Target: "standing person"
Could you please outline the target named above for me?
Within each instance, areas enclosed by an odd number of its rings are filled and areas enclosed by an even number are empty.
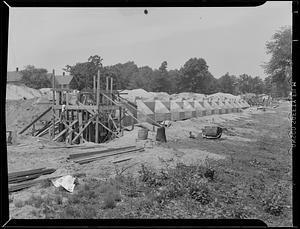
[[[60,119],[61,123],[63,121],[65,121],[66,115],[66,106],[65,101],[62,106],[61,114]]]

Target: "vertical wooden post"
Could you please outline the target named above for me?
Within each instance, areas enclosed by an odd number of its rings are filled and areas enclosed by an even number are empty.
[[[55,90],[54,92],[55,88],[55,70],[53,69],[52,85],[53,91],[53,104],[52,108],[53,114],[52,120],[52,138],[56,137],[55,136],[55,111],[54,107],[55,103]],[[50,140],[51,138],[51,133],[50,134]],[[51,131],[48,131],[50,132],[51,132]]]
[[[106,77],[106,91],[105,92],[108,97],[109,95],[108,96],[109,85],[109,79],[110,78]],[[109,103],[104,103],[107,105],[109,105]],[[108,102],[109,102],[106,98],[105,100]]]
[[[99,108],[100,92],[100,69],[98,69],[97,78],[97,91],[96,98],[97,114],[98,114],[96,118],[96,122],[95,135],[95,142],[98,143],[99,143],[99,135],[98,137],[99,133]]]
[[[82,120],[83,117],[82,112],[79,112],[79,132],[81,132],[82,128],[82,122],[83,118]],[[80,144],[84,143],[83,142],[83,138],[82,140],[83,136],[83,134],[82,132],[80,139]]]
[[[89,142],[93,141],[91,140],[92,130],[92,122],[88,127],[89,132],[88,136],[89,134]]]
[[[93,92],[95,96],[96,93],[96,77],[94,74],[93,79]]]
[[[110,85],[110,92],[111,100],[113,99],[113,79],[111,76],[110,80],[111,78],[110,82],[111,80]],[[112,101],[109,103],[112,105],[113,105]]]

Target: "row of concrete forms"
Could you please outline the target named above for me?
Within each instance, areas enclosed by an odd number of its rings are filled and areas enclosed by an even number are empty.
[[[250,107],[248,103],[242,100],[230,99],[225,98],[223,99],[214,99],[204,98],[201,100],[190,99],[174,100],[165,101],[155,100],[150,102],[148,101],[142,101],[141,99],[137,99],[136,102],[138,109],[138,120],[143,121],[147,121],[150,119],[160,122],[165,120],[169,120],[173,121],[189,119],[190,118],[216,114],[225,114],[230,113],[241,112],[242,109]]]
[[[47,122],[46,125],[33,133],[33,136],[41,137],[48,134],[50,140],[57,141],[64,141],[70,144],[79,144],[88,141],[90,142],[101,143],[123,135],[124,126],[133,125],[133,121],[137,122],[137,107],[124,99],[120,97],[118,90],[113,90],[113,78],[109,77],[106,77],[106,85],[100,88],[100,70],[94,78],[92,90],[86,90],[79,93],[76,105],[70,103],[72,89],[55,88],[55,73],[53,69],[52,89],[53,95],[52,101],[53,102],[51,107],[44,112],[18,133],[21,134],[25,132],[29,127],[34,125],[37,121],[47,113],[52,111],[52,119]],[[62,115],[62,106],[65,105],[64,115]]]

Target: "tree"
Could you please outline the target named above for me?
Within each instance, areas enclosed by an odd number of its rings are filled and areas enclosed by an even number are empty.
[[[43,68],[36,68],[32,65],[27,65],[24,70],[21,71],[22,77],[21,82],[25,84],[26,86],[37,89],[44,88],[48,88],[52,86],[51,81],[47,75],[47,70]]]
[[[181,77],[181,72],[179,70],[175,69],[176,70],[170,70],[168,71],[169,85],[169,92],[170,90],[169,94],[178,93],[179,91],[178,89],[179,81]]]
[[[208,71],[208,67],[205,60],[202,58],[190,58],[184,65],[180,70],[181,72],[181,76],[178,83],[179,90],[182,92],[186,91],[187,93],[188,91],[192,92],[208,94],[211,93],[216,90],[216,85],[213,84],[214,80],[214,78],[210,72]]]
[[[264,83],[262,79],[259,77],[258,76],[254,77],[251,81],[251,92],[257,94],[262,94],[264,91]]]
[[[266,42],[266,53],[271,55],[270,60],[263,66],[266,74],[270,76],[272,80],[276,85],[278,93],[277,92],[278,96],[287,96],[291,88],[289,84],[291,79],[292,57],[291,47],[292,49],[292,38],[291,27],[289,26],[287,27],[281,27],[272,37],[271,41]]]
[[[154,71],[153,74],[153,91],[158,92],[166,92],[170,93],[170,81],[168,77],[167,65],[167,61],[163,61],[160,66],[159,69]]]
[[[64,70],[74,77],[75,81],[72,81],[70,85],[71,88],[81,90],[84,88],[87,88],[92,89],[93,87],[93,77],[98,74],[97,73],[98,69],[101,69],[103,72],[103,67],[101,61],[103,60],[100,56],[96,55],[89,57],[87,62],[81,63],[77,63],[73,66],[67,65],[66,66],[63,70]]]
[[[225,93],[236,94],[237,78],[233,75],[229,75],[228,71],[226,74],[222,76],[218,79],[218,83],[219,91]]]
[[[114,72],[118,72],[117,76],[118,86],[119,89],[126,89],[129,87],[129,83],[134,74],[138,72],[138,66],[132,61],[128,61],[127,63],[114,65],[113,68],[117,70]]]
[[[138,71],[133,74],[130,80],[128,88],[130,89],[134,89],[141,88],[147,91],[153,91],[153,71],[150,67],[146,66],[138,68]]]

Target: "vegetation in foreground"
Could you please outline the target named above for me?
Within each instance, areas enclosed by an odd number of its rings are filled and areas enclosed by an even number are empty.
[[[288,217],[289,204],[286,183],[279,183],[275,186],[270,186],[264,181],[264,177],[259,174],[252,176],[236,172],[232,168],[232,162],[228,161],[226,165],[214,162],[206,163],[206,166],[179,163],[172,167],[167,164],[165,168],[158,171],[146,166],[142,165],[137,177],[119,174],[106,181],[101,181],[91,178],[87,180],[82,184],[78,185],[74,193],[69,193],[63,190],[56,190],[54,194],[42,197],[33,195],[23,203],[18,202],[16,206],[33,205],[36,209],[31,213],[38,218],[61,218],[65,219],[82,218],[88,219],[97,218],[234,218],[242,219],[249,218]]]

